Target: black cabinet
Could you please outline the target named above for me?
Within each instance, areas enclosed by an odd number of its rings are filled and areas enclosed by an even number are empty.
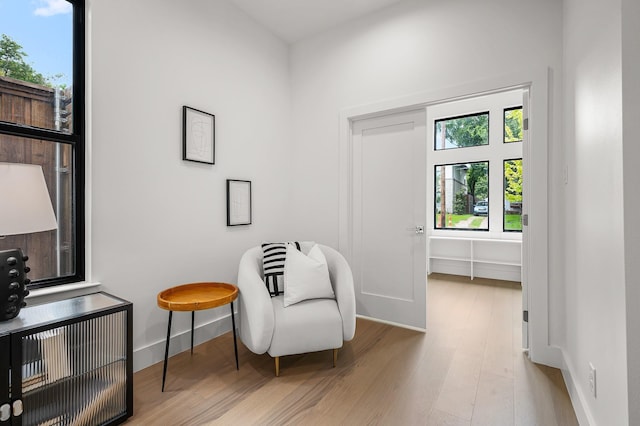
[[[132,303],[102,292],[91,294],[22,309],[18,317],[6,322],[0,322],[0,426],[41,425],[102,425],[122,423],[133,414],[132,313]]]

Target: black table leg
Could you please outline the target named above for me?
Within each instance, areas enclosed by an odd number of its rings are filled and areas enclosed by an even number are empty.
[[[193,354],[194,338],[194,325],[195,315],[195,311],[192,311],[191,337],[191,355]]]
[[[167,332],[167,336],[165,349],[165,353],[163,370],[162,389],[162,393],[164,390],[167,369],[168,357],[170,338],[170,334],[172,319],[172,315],[173,311],[169,310],[169,316]]]
[[[234,349],[235,353],[236,367],[238,371],[239,369],[238,354],[237,348],[236,333],[235,321],[234,314],[233,301],[231,301],[230,306],[231,306],[232,326],[233,335],[234,341]]]

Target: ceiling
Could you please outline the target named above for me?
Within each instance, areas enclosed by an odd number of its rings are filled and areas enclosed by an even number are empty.
[[[309,36],[316,34],[350,20],[355,19],[404,0],[230,0],[253,18],[268,28],[286,42],[293,43]]]

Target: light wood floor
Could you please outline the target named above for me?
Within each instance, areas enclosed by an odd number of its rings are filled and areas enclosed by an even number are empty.
[[[358,320],[355,338],[339,351],[337,368],[331,368],[332,351],[281,358],[281,377],[274,377],[274,361],[266,354],[256,356],[239,343],[240,370],[236,372],[231,332],[196,347],[192,357],[188,351],[172,357],[169,362],[165,392],[161,393],[162,362],[134,374],[134,415],[126,424],[154,425],[249,424],[362,425],[526,425],[561,426],[578,424],[559,370],[532,364],[520,350],[520,284],[431,274],[428,287],[428,330],[426,334],[364,320]]]

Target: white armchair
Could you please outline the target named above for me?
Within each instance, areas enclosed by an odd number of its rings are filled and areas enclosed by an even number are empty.
[[[239,335],[241,340],[248,349],[257,354],[268,352],[275,360],[275,375],[279,376],[280,356],[312,352],[333,349],[333,366],[336,366],[338,349],[342,347],[344,341],[350,341],[355,333],[355,300],[353,280],[349,265],[341,254],[328,246],[319,245],[327,261],[330,279],[336,299],[309,299],[284,308],[283,295],[271,297],[263,279],[263,254],[260,246],[249,249],[241,258],[238,276],[240,321],[239,326]]]

